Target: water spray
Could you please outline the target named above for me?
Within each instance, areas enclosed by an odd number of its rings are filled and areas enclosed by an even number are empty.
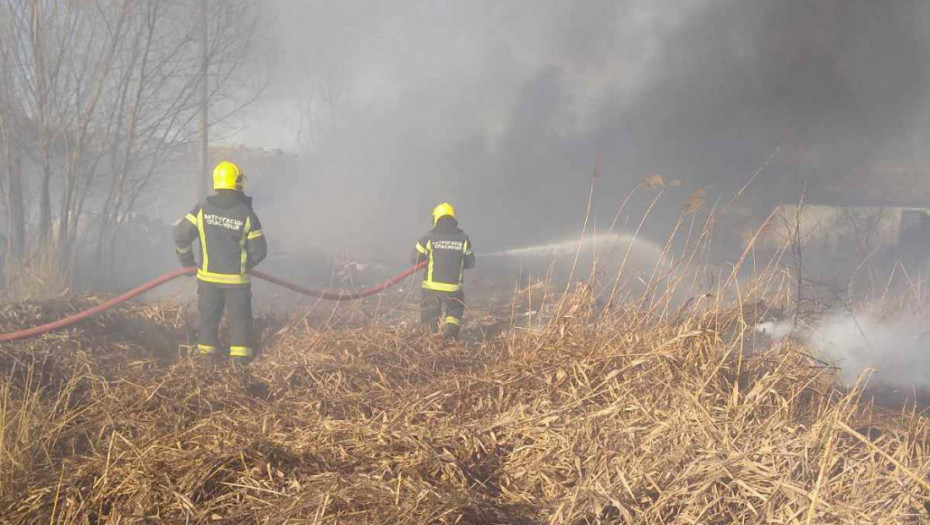
[[[481,255],[482,258],[493,257],[539,258],[550,257],[556,257],[573,254],[579,251],[585,252],[592,249],[611,248],[618,246],[635,245],[636,248],[641,248],[658,257],[661,253],[661,247],[651,242],[635,238],[631,235],[625,234],[609,234],[597,236],[588,236],[583,239],[574,239],[531,246],[497,251]]]

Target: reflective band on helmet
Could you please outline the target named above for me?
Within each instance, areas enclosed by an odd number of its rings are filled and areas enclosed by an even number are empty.
[[[445,324],[449,324],[453,325],[460,326],[461,322],[460,319],[451,316],[447,316],[444,320]]]
[[[229,353],[230,357],[252,357],[253,351],[250,347],[240,346],[231,346]]]
[[[200,281],[217,284],[247,284],[250,282],[248,274],[223,274],[208,272],[198,269],[197,276]]]

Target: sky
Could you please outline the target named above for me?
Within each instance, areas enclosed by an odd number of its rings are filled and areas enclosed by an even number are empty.
[[[922,166],[927,162],[930,3],[918,0],[768,0],[762,3],[733,0],[472,0],[468,2],[396,0],[268,0],[267,60],[253,73],[268,78],[263,96],[242,115],[230,142],[284,150],[301,159],[286,173],[270,174],[265,199],[275,201],[271,221],[289,243],[397,253],[428,226],[428,212],[441,201],[453,201],[478,248],[499,249],[562,239],[577,233],[583,225],[591,177],[597,166],[592,222],[606,228],[640,178],[656,174],[682,185],[667,189],[647,226],[656,237],[674,221],[692,191],[707,190],[710,203],[730,198],[766,161],[773,160],[743,197],[746,208],[762,213],[774,203],[794,199],[801,183],[828,185],[835,174],[864,167],[894,165]],[[622,216],[629,227],[648,206],[657,190],[639,192]],[[311,234],[306,225],[327,224]]]

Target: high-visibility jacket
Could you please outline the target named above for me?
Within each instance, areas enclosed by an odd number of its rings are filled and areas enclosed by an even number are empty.
[[[447,292],[455,292],[462,289],[464,281],[464,270],[475,266],[475,257],[471,241],[467,235],[459,228],[455,219],[448,217],[442,217],[434,229],[430,231],[419,240],[415,247],[411,260],[416,264],[425,259],[428,263],[422,285],[423,289]]]
[[[248,271],[264,259],[267,252],[267,246],[259,219],[252,209],[250,198],[236,190],[218,190],[216,194],[206,198],[204,202],[198,205],[177,224],[174,233],[177,255],[184,266],[198,266],[197,276],[200,281],[220,285],[243,285],[249,283]],[[195,239],[199,239],[200,249],[200,265],[195,264],[192,244]]]

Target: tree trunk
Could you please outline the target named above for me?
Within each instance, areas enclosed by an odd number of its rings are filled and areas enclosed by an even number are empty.
[[[25,246],[25,216],[24,195],[22,177],[22,161],[18,150],[13,146],[12,141],[6,141],[6,158],[7,164],[6,169],[8,190],[7,195],[7,201],[8,223],[10,230],[8,237],[8,253],[9,261],[17,265],[21,264]]]
[[[73,171],[66,174],[64,188],[61,200],[60,215],[58,219],[58,225],[57,234],[59,263],[64,270],[70,265],[72,244],[71,234],[71,221],[73,218],[73,206],[76,181],[76,177]],[[69,170],[76,170],[77,168],[73,166]]]
[[[39,211],[39,220],[38,229],[40,245],[44,248],[49,247],[52,236],[51,228],[52,224],[50,185],[51,181],[51,175],[50,170],[47,166],[43,166],[41,177]]]

